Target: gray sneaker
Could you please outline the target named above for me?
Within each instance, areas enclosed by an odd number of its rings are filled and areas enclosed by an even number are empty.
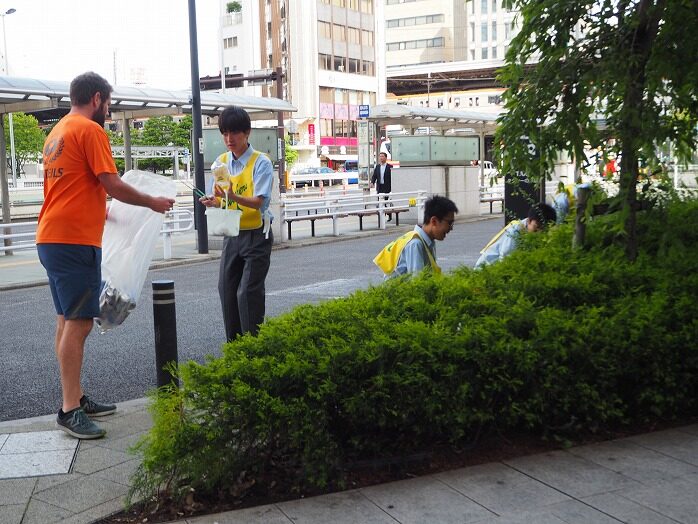
[[[72,436],[79,439],[95,439],[103,437],[107,432],[95,424],[90,419],[82,408],[77,408],[66,413],[59,411],[56,422],[58,428]]]
[[[80,400],[80,406],[85,412],[89,417],[100,417],[109,415],[114,413],[117,409],[115,405],[109,404],[101,404],[90,399],[87,395],[83,395],[83,396]]]

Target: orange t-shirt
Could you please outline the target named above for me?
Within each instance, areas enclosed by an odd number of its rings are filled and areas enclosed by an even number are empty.
[[[106,211],[106,192],[97,177],[102,173],[117,173],[106,132],[99,124],[81,115],[69,114],[58,122],[45,141],[43,152],[44,174],[44,203],[40,212],[36,243],[59,243],[86,245],[101,247]]]

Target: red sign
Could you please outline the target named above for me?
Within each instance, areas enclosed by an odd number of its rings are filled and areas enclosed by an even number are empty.
[[[314,145],[315,143],[315,124],[309,124],[308,126],[309,144]]]

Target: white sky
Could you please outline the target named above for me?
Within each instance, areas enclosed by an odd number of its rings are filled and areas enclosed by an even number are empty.
[[[0,0],[0,13],[15,7],[16,13],[4,16],[7,38],[9,72],[11,76],[67,81],[83,72],[92,70],[103,76],[114,85],[134,85],[140,69],[145,86],[172,89],[185,89],[191,86],[188,8],[188,0]],[[220,0],[196,0],[198,35],[199,75],[219,75],[218,24]],[[116,83],[114,77],[114,63],[116,63]]]

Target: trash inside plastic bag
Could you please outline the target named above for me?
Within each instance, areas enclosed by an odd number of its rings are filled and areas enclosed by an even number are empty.
[[[136,302],[128,296],[122,293],[112,285],[105,283],[100,296],[100,317],[95,319],[97,325],[100,332],[103,333],[110,329],[123,323],[123,322],[129,314],[136,306]]]
[[[115,199],[110,203],[102,241],[102,278],[104,283],[100,296],[100,315],[95,320],[97,331],[103,333],[123,323],[135,306],[142,289],[164,219],[164,214],[154,212],[148,208],[126,204]],[[131,170],[122,177],[122,181],[149,195],[176,198],[176,185],[173,180],[150,172]]]

